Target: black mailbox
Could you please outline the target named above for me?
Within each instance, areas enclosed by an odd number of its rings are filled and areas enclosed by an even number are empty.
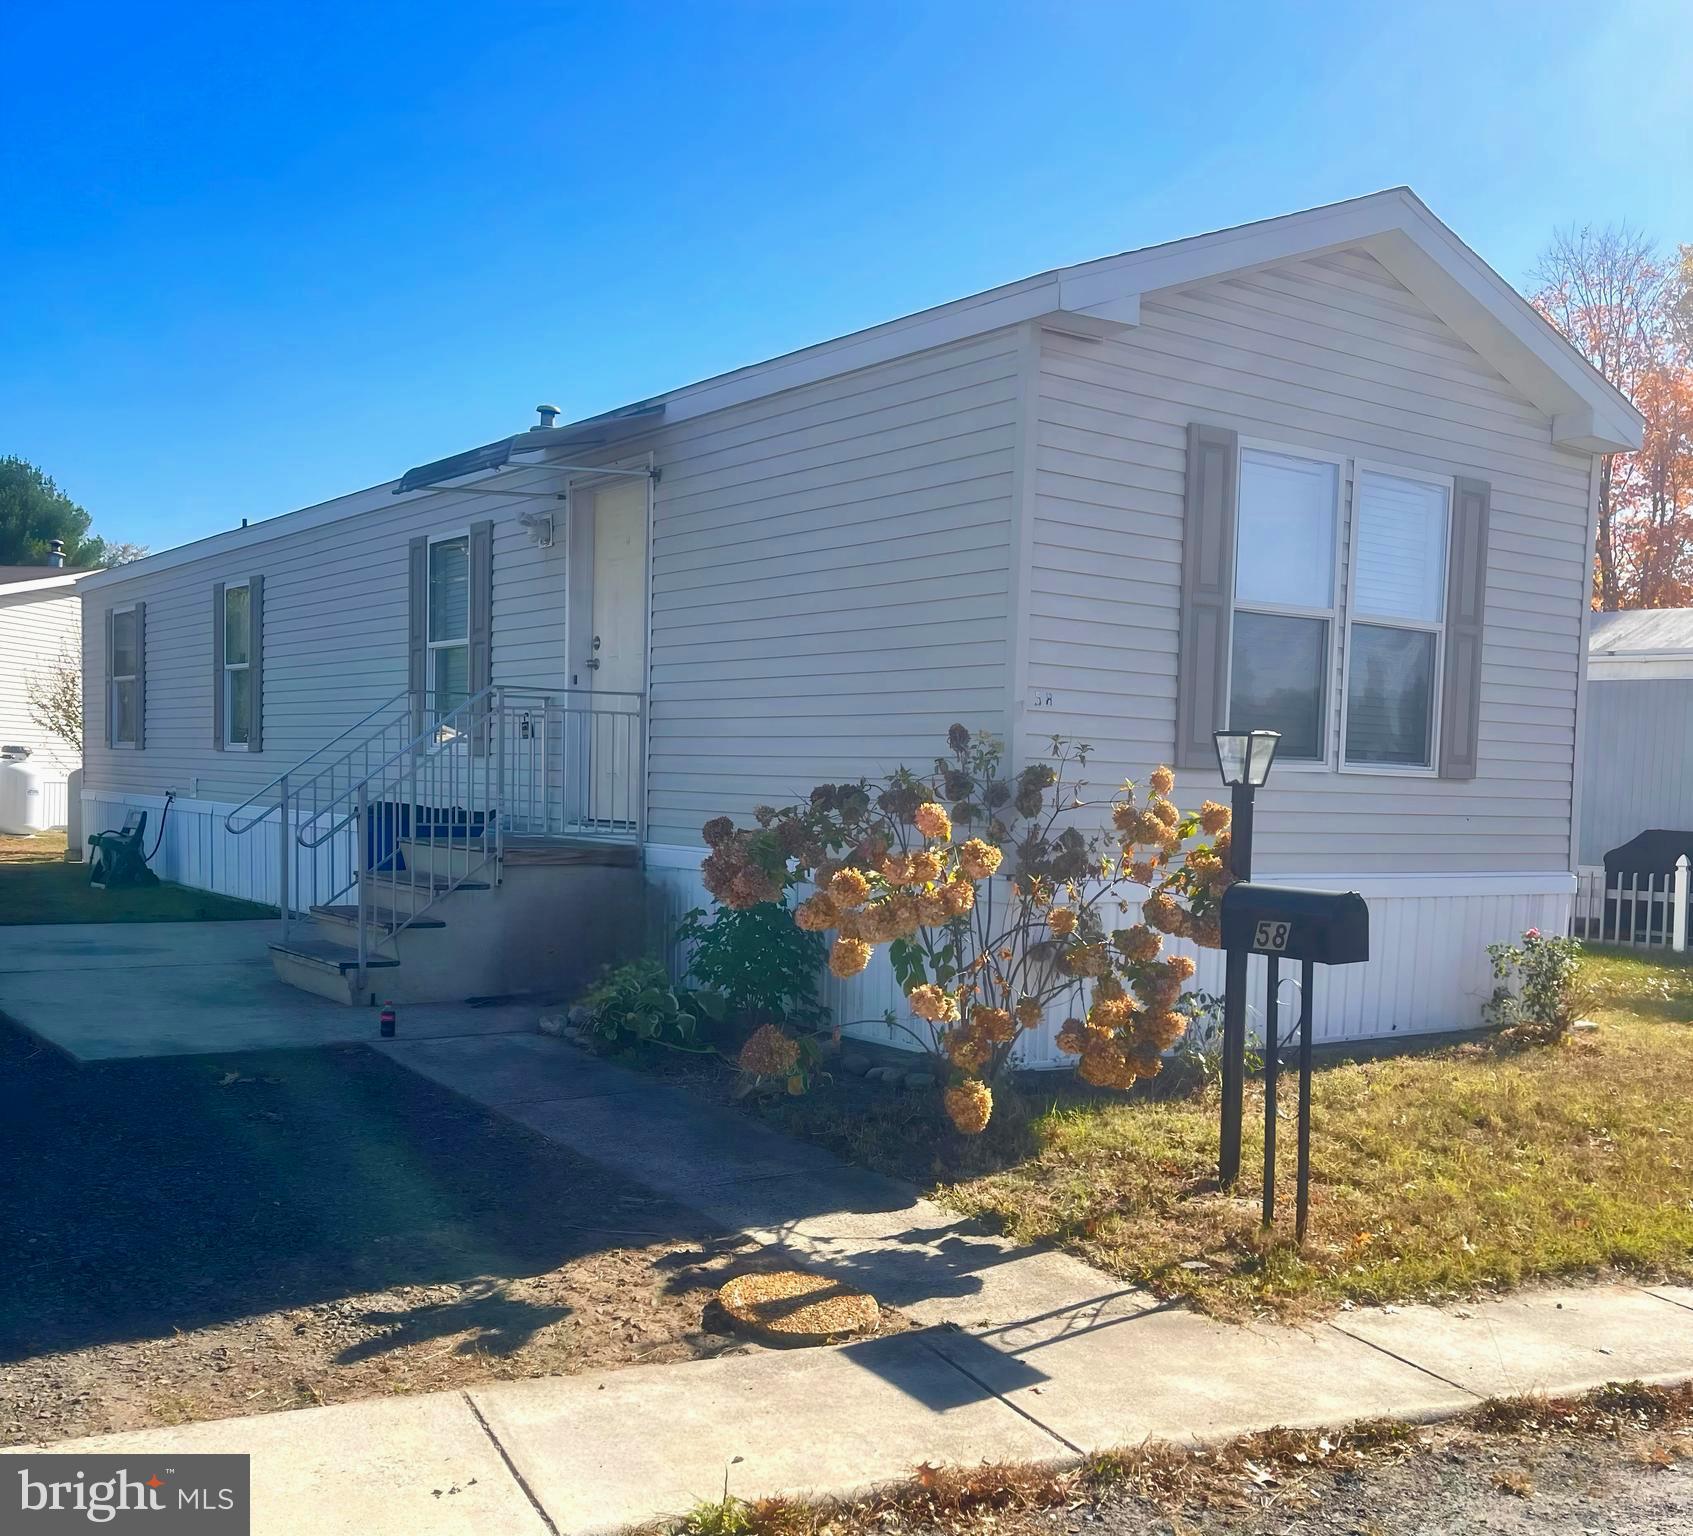
[[[1226,889],[1221,906],[1222,941],[1224,949],[1240,949],[1281,958],[1331,965],[1358,963],[1369,959],[1369,918],[1367,905],[1361,895],[1241,882]]]

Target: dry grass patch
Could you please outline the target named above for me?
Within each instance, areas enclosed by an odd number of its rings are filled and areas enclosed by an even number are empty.
[[[993,1217],[1018,1238],[1056,1240],[1108,1270],[1223,1315],[1321,1310],[1335,1305],[1437,1297],[1613,1269],[1671,1277],[1693,1273],[1693,1011],[1693,967],[1650,963],[1628,954],[1594,954],[1585,965],[1599,1028],[1554,1047],[1521,1050],[1479,1041],[1412,1056],[1336,1065],[1319,1071],[1314,1085],[1312,1234],[1303,1254],[1291,1249],[1292,1124],[1284,1118],[1281,1193],[1289,1206],[1272,1242],[1259,1229],[1262,1099],[1254,1085],[1249,1104],[1245,1175],[1232,1199],[1214,1187],[1218,1106],[1210,1096],[1163,1102],[1101,1101],[1053,1108],[1033,1121],[1035,1152],[1016,1166],[944,1185],[939,1196],[956,1208]]]
[[[1434,1454],[1489,1466],[1488,1481],[1514,1498],[1533,1498],[1534,1482],[1526,1467],[1492,1465],[1502,1455],[1530,1462],[1544,1446],[1600,1442],[1649,1467],[1674,1466],[1688,1453],[1686,1429],[1693,1424],[1693,1384],[1654,1388],[1636,1383],[1609,1385],[1575,1398],[1530,1397],[1494,1400],[1443,1425],[1421,1428],[1389,1420],[1367,1420],[1329,1431],[1273,1428],[1202,1448],[1156,1442],[1091,1456],[1074,1465],[990,1464],[967,1468],[921,1466],[910,1479],[856,1499],[739,1499],[729,1492],[698,1505],[681,1523],[642,1527],[642,1536],[851,1536],[866,1532],[992,1530],[1003,1536],[1078,1530],[1078,1521],[1101,1522],[1103,1530],[1185,1529],[1180,1517],[1212,1512],[1298,1511],[1313,1507],[1342,1478],[1363,1479]],[[1132,1516],[1155,1511],[1170,1523],[1153,1527]]]

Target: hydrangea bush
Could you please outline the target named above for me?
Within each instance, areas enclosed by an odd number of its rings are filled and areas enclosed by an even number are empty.
[[[1188,1022],[1177,1004],[1193,960],[1161,953],[1164,934],[1217,946],[1219,901],[1230,880],[1228,807],[1208,801],[1190,815],[1177,809],[1172,770],[1161,766],[1149,776],[1144,801],[1131,781],[1107,799],[1088,799],[1082,773],[1091,750],[1086,744],[1055,736],[1048,759],[1007,776],[999,742],[955,724],[930,774],[898,769],[885,780],[818,785],[803,805],[757,808],[754,827],[740,828],[725,816],[705,824],[704,884],[723,906],[741,909],[776,900],[796,876],[814,888],[793,914],[800,929],[832,936],[827,965],[840,978],[861,973],[884,943],[914,1022],[889,1019],[938,1059],[948,1077],[944,1108],[960,1132],[979,1133],[992,1115],[992,1085],[1007,1070],[1018,1038],[1062,1004],[1070,1012],[1057,1037],[1085,1082],[1120,1089],[1155,1071]],[[775,1041],[763,1038],[752,1071],[767,1071]],[[1143,922],[1124,921],[1133,901],[1141,903]]]

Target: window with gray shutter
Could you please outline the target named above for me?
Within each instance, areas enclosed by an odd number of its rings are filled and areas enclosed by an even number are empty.
[[[1446,612],[1446,659],[1440,710],[1441,725],[1440,774],[1444,779],[1473,780],[1478,770],[1481,673],[1490,526],[1490,483],[1460,476],[1455,484]]]
[[[1177,690],[1175,759],[1177,766],[1201,768],[1216,764],[1212,732],[1225,724],[1234,570],[1234,548],[1237,502],[1238,433],[1226,428],[1193,423],[1188,428]]]

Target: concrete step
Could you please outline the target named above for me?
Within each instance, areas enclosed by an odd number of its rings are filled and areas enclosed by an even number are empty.
[[[407,920],[408,915],[389,907],[372,905],[366,908],[365,916],[367,921],[383,933],[391,934],[403,921],[409,929],[440,929],[447,925],[439,916],[427,915]],[[350,903],[313,906],[310,910],[312,915],[330,936],[340,932],[356,935],[358,909],[356,905]]]
[[[301,934],[269,945],[272,963],[278,978],[295,987],[343,1004],[352,1004],[362,1000],[356,995],[359,965],[356,947],[311,934]],[[391,956],[373,956],[366,959],[366,971],[389,971],[399,968],[399,961]]]
[[[457,897],[460,892],[485,893],[493,889],[490,870],[480,871],[480,877],[459,882],[456,886],[445,876],[409,869],[391,874],[380,871],[365,877],[365,898],[370,905],[408,915],[437,903]],[[431,913],[437,917],[446,913]]]

